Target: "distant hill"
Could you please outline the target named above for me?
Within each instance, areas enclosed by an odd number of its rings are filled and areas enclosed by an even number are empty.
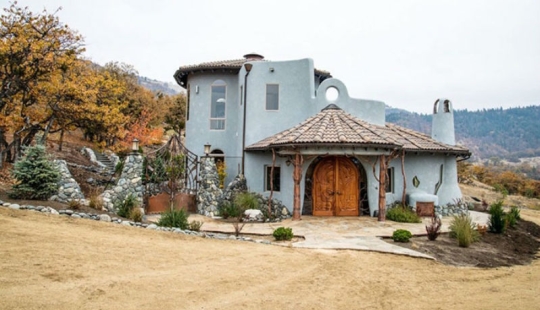
[[[172,83],[164,82],[152,79],[142,76],[138,76],[138,83],[142,86],[150,90],[163,93],[164,94],[171,95],[175,95],[181,92],[182,88],[178,85],[174,83]]]
[[[477,111],[459,110],[454,111],[455,130],[457,143],[468,147],[473,153],[473,159],[478,160],[497,157],[511,161],[516,161],[520,158],[540,156],[540,127],[539,123],[540,115],[540,106],[530,106],[505,109],[485,109]],[[431,115],[420,114],[387,107],[386,122],[393,123],[431,135]]]

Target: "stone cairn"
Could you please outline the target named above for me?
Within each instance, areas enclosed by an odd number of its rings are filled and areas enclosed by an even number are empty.
[[[101,196],[106,209],[110,212],[115,212],[115,206],[121,203],[130,195],[135,196],[139,206],[142,206],[144,188],[142,184],[143,158],[139,153],[128,155],[125,160],[121,176],[115,186],[111,189],[106,190]]]
[[[78,183],[76,181],[72,176],[68,168],[65,160],[55,160],[55,163],[61,173],[61,179],[58,184],[59,186],[57,194],[50,197],[49,200],[62,202],[63,203],[67,203],[74,200],[79,201],[83,203],[85,198]]]
[[[219,202],[223,201],[227,201],[232,202],[232,199],[239,193],[244,192],[248,190],[246,178],[241,174],[237,175],[235,179],[228,184],[226,188],[223,192],[219,199]]]
[[[212,217],[218,214],[218,207],[219,199],[223,193],[220,187],[220,183],[214,159],[209,157],[203,157],[201,160],[201,166],[199,175],[200,177],[200,183],[197,198],[198,203],[197,208],[198,213],[207,216]]]

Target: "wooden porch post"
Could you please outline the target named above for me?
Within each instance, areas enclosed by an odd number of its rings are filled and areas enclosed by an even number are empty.
[[[378,215],[378,221],[385,221],[386,215],[385,216],[386,194],[386,176],[387,170],[386,155],[380,155],[379,162],[379,192]]]
[[[303,158],[300,153],[296,153],[295,158],[293,163],[294,167],[293,177],[294,185],[294,193],[293,216],[292,220],[301,220],[300,209],[300,182],[302,178],[302,172]]]

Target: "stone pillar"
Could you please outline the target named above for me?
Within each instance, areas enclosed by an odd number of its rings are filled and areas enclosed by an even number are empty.
[[[200,184],[197,195],[197,203],[198,201],[197,209],[198,213],[207,216],[212,217],[217,214],[219,198],[222,196],[222,192],[216,166],[213,158],[209,157],[202,157],[199,175]]]
[[[65,160],[54,160],[57,166],[61,173],[61,179],[58,184],[59,186],[57,194],[49,198],[49,200],[62,202],[67,203],[73,200],[83,202],[85,198],[78,183],[76,181],[72,176],[68,168]]]
[[[111,189],[107,190],[101,195],[104,202],[104,204],[108,211],[115,212],[114,208],[115,204],[121,203],[131,194],[136,197],[140,207],[143,205],[143,199],[144,187],[142,186],[143,158],[139,153],[128,155],[125,159],[121,176],[115,186]]]

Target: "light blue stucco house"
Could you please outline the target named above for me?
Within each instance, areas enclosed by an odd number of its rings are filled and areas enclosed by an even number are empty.
[[[227,166],[227,184],[238,174],[244,174],[250,190],[279,199],[288,206],[296,217],[302,215],[338,216],[377,215],[385,205],[405,199],[414,207],[421,201],[441,206],[462,197],[457,181],[457,161],[470,157],[469,150],[455,144],[452,103],[441,98],[434,103],[432,137],[385,122],[385,104],[380,101],[358,99],[349,97],[346,86],[328,72],[316,69],[311,59],[284,61],[267,61],[259,54],[246,54],[243,59],[210,62],[179,67],[174,76],[179,85],[187,90],[188,106],[185,134],[185,147],[203,157],[203,145],[210,143],[213,156],[223,157]]]

